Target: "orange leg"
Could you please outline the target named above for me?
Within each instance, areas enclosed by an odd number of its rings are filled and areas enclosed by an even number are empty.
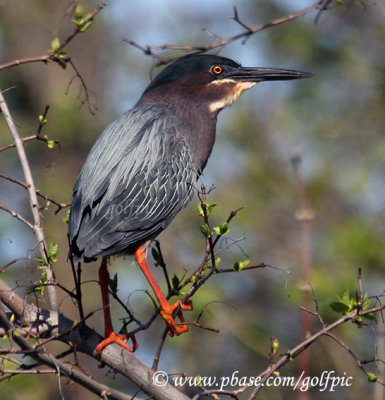
[[[111,319],[110,312],[110,308],[108,288],[109,280],[109,275],[107,267],[107,258],[103,256],[101,265],[99,269],[99,280],[101,289],[103,309],[105,325],[105,339],[98,344],[96,348],[96,352],[100,355],[106,346],[112,343],[116,343],[122,347],[132,352],[130,346],[124,341],[131,337],[134,352],[138,346],[134,335],[130,335],[118,334],[114,332]]]
[[[138,264],[146,277],[154,292],[160,304],[161,309],[160,313],[163,318],[170,327],[169,333],[172,337],[174,334],[179,335],[184,332],[188,331],[188,326],[185,322],[182,312],[182,310],[192,310],[192,305],[191,301],[182,304],[178,299],[174,304],[170,305],[160,288],[149,267],[146,260],[146,247],[142,246],[135,250],[135,256]],[[178,308],[177,315],[180,320],[181,324],[177,323],[174,318],[174,313]]]

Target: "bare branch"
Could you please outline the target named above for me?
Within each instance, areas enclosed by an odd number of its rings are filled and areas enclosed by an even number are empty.
[[[358,367],[369,377],[371,373],[362,365],[364,364],[346,344],[332,333],[329,332],[325,335],[331,338],[336,342],[350,354],[355,361]],[[385,386],[385,382],[377,378],[376,382],[384,386]]]
[[[33,228],[38,244],[39,251],[41,257],[48,260],[47,251],[47,247],[41,219],[35,185],[23,143],[11,115],[1,89],[0,90],[0,108],[4,116],[6,123],[15,143],[25,178],[32,213],[34,222]],[[55,286],[49,286],[47,289],[48,296],[51,308],[57,311],[58,305],[57,295]],[[47,275],[47,279],[49,283],[53,283],[55,279],[52,266],[43,269]]]
[[[53,199],[43,194],[37,189],[36,190],[36,194],[41,198],[45,200],[46,200],[47,204],[45,208],[49,207],[49,203],[50,203],[54,204],[57,208],[56,212],[54,213],[58,213],[61,209],[66,208],[71,206],[71,203],[60,203]],[[19,180],[5,175],[0,173],[0,178],[7,180],[20,186],[27,190],[28,190],[28,185],[23,182]]]
[[[25,224],[32,230],[34,230],[34,227],[28,220],[18,213],[0,204],[0,209],[8,213],[13,217],[17,219]]]
[[[254,34],[261,31],[293,20],[315,10],[319,10],[321,12],[329,9],[332,0],[319,0],[313,4],[297,12],[289,14],[283,17],[275,19],[267,23],[255,26],[252,26],[245,23],[240,19],[237,9],[234,6],[234,16],[231,18],[244,28],[246,29],[245,31],[226,39],[220,38],[215,42],[206,46],[187,46],[170,44],[158,45],[150,45],[142,46],[133,41],[125,40],[129,44],[141,50],[145,55],[149,55],[157,61],[157,65],[162,65],[174,60],[175,59],[166,59],[153,52],[155,51],[174,50],[189,52],[193,52],[194,54],[207,52],[216,49],[221,48],[233,42],[240,40],[244,41]],[[217,35],[205,29],[205,31],[210,33],[210,35],[216,37]],[[318,19],[320,14],[318,13],[316,18]]]

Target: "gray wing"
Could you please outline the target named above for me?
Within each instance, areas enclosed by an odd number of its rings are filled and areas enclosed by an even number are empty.
[[[86,261],[132,249],[157,235],[168,225],[178,212],[184,208],[191,199],[198,172],[192,162],[189,149],[171,112],[164,107],[144,105],[133,109],[112,123],[103,133],[94,146],[74,187],[73,198],[69,224],[69,235],[71,242],[70,256]]]

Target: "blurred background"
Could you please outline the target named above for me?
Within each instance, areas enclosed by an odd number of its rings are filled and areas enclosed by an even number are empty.
[[[230,376],[236,370],[240,376],[255,376],[267,367],[271,335],[279,339],[281,353],[301,342],[301,306],[311,284],[325,322],[330,322],[340,317],[328,305],[347,290],[353,296],[357,288],[358,267],[363,270],[363,291],[373,296],[383,294],[385,263],[385,134],[385,8],[383,3],[372,0],[349,1],[323,14],[315,25],[315,11],[294,21],[254,34],[244,44],[239,41],[220,49],[218,54],[232,58],[245,65],[290,68],[316,73],[314,78],[301,81],[263,83],[246,93],[235,105],[219,114],[216,145],[203,177],[206,187],[215,186],[207,201],[217,204],[211,217],[212,225],[220,225],[232,210],[245,207],[231,223],[229,237],[244,240],[221,254],[222,267],[231,268],[236,261],[250,259],[253,264],[263,262],[276,267],[214,276],[193,298],[194,311],[184,315],[193,320],[207,303],[201,324],[221,330],[218,334],[192,327],[189,333],[166,341],[158,368],[171,373],[184,372],[191,376]],[[206,45],[214,40],[201,29],[206,28],[226,38],[244,30],[230,18],[235,4],[244,23],[257,25],[299,10],[311,4],[311,0],[258,0],[166,1],[113,0],[97,17],[90,29],[76,38],[66,50],[92,92],[91,101],[97,108],[94,116],[89,112],[79,80],[74,78],[72,69],[63,70],[56,64],[29,64],[6,70],[0,73],[1,90],[11,88],[5,96],[22,136],[34,135],[46,104],[50,108],[43,134],[61,142],[51,150],[42,142],[27,143],[26,147],[37,186],[42,192],[60,202],[70,202],[73,185],[93,143],[109,122],[133,106],[157,70],[154,60],[127,44],[124,38],[142,44],[160,44]],[[72,31],[71,16],[66,14],[71,2],[39,0],[32,2],[1,0],[0,5],[0,61],[4,63],[15,59],[46,54],[55,36],[64,39]],[[334,392],[311,389],[307,395],[312,399],[384,399],[380,386],[368,381],[347,352],[325,337],[309,349],[309,376],[320,376],[323,371],[336,371],[337,376],[353,376],[353,387],[337,387]],[[205,248],[196,199],[159,238],[170,275],[187,276],[200,264]],[[26,287],[41,277],[36,268],[34,235],[17,220],[2,211],[0,215],[0,267],[17,258],[22,259],[1,274],[2,278],[23,297]],[[118,273],[120,298],[129,303],[136,316],[144,321],[152,315],[153,305],[143,290],[149,288],[139,269],[127,259],[116,259],[111,265],[110,274]],[[29,399],[61,399],[56,376],[19,376],[1,384],[2,398],[15,399],[28,395]],[[350,323],[334,331],[362,359],[373,359],[377,348],[383,348],[383,321],[361,330]],[[67,226],[62,220],[66,211],[55,215],[53,206],[43,214],[47,240],[59,244],[59,252],[55,272],[59,282],[69,288],[73,287],[67,256]],[[315,214],[311,224],[311,266],[308,279],[304,279],[302,262],[304,246],[301,236],[302,225],[296,214],[300,207],[297,184],[291,160],[299,156],[308,205]],[[12,183],[0,180],[0,203],[28,217],[30,213],[26,192]],[[135,355],[150,366],[164,326],[159,317],[149,330],[137,336],[140,346]],[[97,277],[98,263],[84,265],[84,304],[86,313],[101,307]],[[99,370],[95,360],[81,356],[80,363],[99,380],[121,390],[135,392],[124,379],[105,369]],[[15,149],[0,153],[0,173],[24,180]],[[258,399],[298,399],[300,394],[290,388],[276,387],[262,390]],[[93,394],[63,379],[62,388],[66,398],[93,399]],[[62,291],[60,310],[70,318],[78,318],[76,308]],[[280,370],[282,376],[300,376],[300,358]],[[8,145],[11,139],[3,120],[0,124],[0,147]],[[114,303],[112,309],[115,327],[119,328],[125,312]],[[99,332],[103,332],[102,312],[87,322]],[[98,2],[83,1],[86,12],[93,10]],[[309,331],[316,332],[320,326],[315,318]],[[166,288],[160,269],[155,269],[156,275]],[[42,307],[47,304],[44,296],[38,299]],[[163,56],[177,56],[183,53],[169,52]],[[60,345],[55,345],[51,351],[60,352]],[[380,375],[374,364],[369,369]]]

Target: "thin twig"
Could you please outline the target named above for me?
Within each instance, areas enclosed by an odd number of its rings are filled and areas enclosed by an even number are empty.
[[[23,142],[24,143],[29,141],[36,140],[37,138],[36,134],[31,136],[25,137],[21,139]],[[8,145],[0,148],[0,153],[9,149],[16,147],[15,143],[12,143]],[[5,91],[2,92],[5,93]]]
[[[35,184],[24,147],[23,143],[11,115],[1,89],[0,90],[0,108],[4,116],[6,123],[15,143],[25,178],[25,181],[28,187],[27,189],[29,197],[29,200],[34,222],[33,225],[33,230],[37,240],[40,256],[44,259],[48,260],[47,247],[40,214]],[[58,306],[58,302],[56,288],[55,286],[49,286],[47,290],[50,306],[53,310],[57,310]],[[54,283],[55,279],[52,267],[52,265],[43,269],[47,276],[47,281],[50,283]]]
[[[155,354],[152,366],[152,369],[156,371],[158,368],[159,361],[160,359],[160,355],[164,345],[166,339],[168,334],[169,328],[167,325],[163,331],[160,341],[157,348],[156,354]]]
[[[49,61],[59,62],[61,59],[56,56],[56,54],[63,50],[74,38],[76,36],[82,32],[82,28],[94,19],[97,14],[107,5],[107,2],[101,2],[97,7],[97,8],[86,17],[81,24],[77,25],[76,23],[74,30],[61,44],[57,49],[53,52],[48,53],[41,56],[33,57],[29,57],[21,59],[14,60],[0,65],[0,71],[16,66],[19,66],[25,64],[39,62],[47,63]]]
[[[206,189],[204,185],[202,183],[201,188],[201,207],[203,211],[203,219],[206,225],[209,232],[207,239],[207,250],[210,256],[211,260],[211,268],[215,270],[216,264],[214,250],[214,244],[211,230],[210,228],[208,212],[206,204]]]
[[[355,361],[357,365],[368,377],[370,376],[370,372],[366,370],[363,365],[364,364],[346,344],[336,336],[330,332],[329,332],[325,334],[325,335],[331,338],[336,342],[350,354]],[[383,386],[385,386],[385,382],[383,380],[376,378],[376,382]]]
[[[0,209],[8,213],[13,217],[17,219],[27,225],[30,229],[34,231],[34,226],[28,220],[18,213],[0,204]]]
[[[54,204],[57,208],[56,212],[54,213],[58,213],[61,209],[66,208],[71,206],[71,203],[60,203],[53,199],[43,194],[37,189],[36,190],[36,194],[41,198],[47,201],[48,205],[50,203]],[[23,182],[19,180],[0,173],[0,178],[7,180],[20,186],[27,190],[28,190],[28,185]]]
[[[203,53],[216,49],[221,48],[233,42],[240,40],[244,41],[252,35],[263,30],[291,21],[308,13],[314,10],[324,11],[330,8],[329,4],[331,0],[321,0],[299,11],[273,20],[267,23],[255,26],[249,25],[241,21],[237,10],[235,7],[232,19],[247,30],[226,39],[220,38],[213,43],[206,46],[187,46],[170,44],[156,45],[150,45],[142,46],[131,40],[124,40],[129,44],[141,50],[145,55],[149,55],[157,61],[157,65],[162,65],[174,60],[176,58],[167,59],[155,53],[154,51],[175,50],[187,52],[193,52],[194,54]],[[211,32],[210,32],[211,36],[219,36]],[[320,18],[318,13],[316,18]]]

